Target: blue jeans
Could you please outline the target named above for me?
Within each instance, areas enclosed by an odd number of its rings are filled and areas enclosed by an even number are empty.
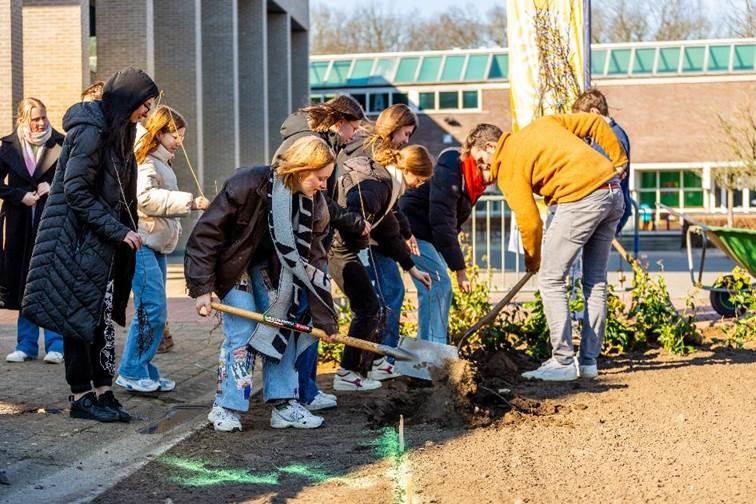
[[[417,287],[418,297],[418,338],[436,343],[447,344],[448,336],[449,313],[452,299],[452,285],[447,270],[447,264],[431,242],[417,239],[420,256],[413,256],[413,260],[419,269],[429,273],[432,278],[432,285],[430,290],[426,289],[424,285],[413,277],[413,281]]]
[[[319,392],[319,388],[316,381],[319,343],[317,341],[309,347],[299,356],[296,362],[296,367],[298,372],[299,390],[299,401],[304,404],[309,404],[316,397]]]
[[[396,261],[378,252],[373,247],[372,254],[368,254],[369,265],[367,267],[368,273],[378,295],[384,305],[385,313],[385,322],[382,334],[382,343],[391,347],[397,347],[399,340],[399,329],[401,312],[405,291],[400,270]],[[387,359],[393,363],[392,358]]]
[[[146,319],[141,324],[136,312],[131,322],[120,363],[119,374],[128,379],[137,380],[147,378],[159,381],[160,375],[158,368],[152,362],[162,338],[167,317],[166,272],[166,256],[144,245],[137,251],[135,271],[132,281],[135,311],[142,307]]]
[[[225,313],[223,319],[224,341],[220,351],[215,404],[230,409],[241,411],[248,411],[254,368],[254,355],[248,346],[249,341],[257,326],[257,322],[241,317]],[[299,379],[295,366],[296,334],[292,334],[280,361],[265,358],[263,365],[263,397],[265,401],[296,399],[299,395],[298,385]],[[261,268],[255,268],[251,271],[250,292],[233,289],[223,298],[223,303],[234,307],[262,313],[269,307],[268,289],[261,273]]]
[[[23,352],[32,358],[36,358],[39,350],[38,340],[40,327],[21,315],[19,314],[17,324],[17,342],[16,349]],[[45,344],[45,349],[46,353],[53,352],[63,353],[63,341],[62,336],[58,333],[44,328]]]

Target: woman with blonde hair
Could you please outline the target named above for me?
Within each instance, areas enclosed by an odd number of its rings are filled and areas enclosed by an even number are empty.
[[[18,104],[16,129],[12,134],[2,138],[0,148],[0,197],[2,204],[0,215],[0,246],[2,253],[0,264],[0,308],[19,311],[25,287],[29,264],[39,222],[55,172],[57,160],[65,137],[51,127],[45,105],[37,98],[27,97]],[[39,350],[38,343],[40,327],[19,313],[17,324],[17,348],[6,357],[7,362],[20,362],[36,358]],[[63,362],[63,338],[57,331],[44,329],[45,341],[45,362],[57,364]]]
[[[162,338],[167,318],[166,275],[166,256],[175,250],[181,233],[180,218],[189,215],[192,210],[205,210],[209,203],[203,196],[195,197],[191,193],[178,190],[177,179],[171,164],[177,150],[181,148],[186,130],[186,121],[179,113],[166,106],[158,106],[148,117],[145,123],[145,133],[136,144],[135,155],[138,164],[137,195],[138,230],[143,246],[136,252],[136,267],[132,283],[135,311],[125,343],[116,384],[129,390],[137,392],[172,391],[176,382],[160,375],[159,370],[152,362]]]
[[[211,296],[213,292],[227,305],[259,312],[278,319],[308,321],[332,335],[337,333],[338,327],[326,269],[326,252],[324,242],[329,223],[328,211],[323,192],[334,168],[334,153],[322,138],[304,135],[278,154],[272,166],[241,169],[228,180],[196,225],[187,243],[184,269],[190,296],[196,299],[196,309],[201,316],[208,316],[211,311]],[[263,357],[263,399],[272,404],[271,428],[317,428],[323,423],[322,417],[313,415],[299,402],[297,358],[316,342],[311,336],[273,328],[227,313],[223,318],[224,341],[220,353],[215,403],[208,417],[218,431],[241,430],[240,412],[248,411],[255,355]]]
[[[380,276],[398,263],[428,289],[431,284],[430,276],[417,268],[401,235],[394,209],[398,198],[405,187],[417,187],[432,174],[433,161],[425,146],[411,145],[400,150],[387,149],[381,159],[386,165],[368,157],[355,157],[344,162],[336,188],[338,205],[361,215],[371,226],[370,237],[354,238],[336,233],[330,256],[329,269],[339,287],[349,299],[352,315],[349,336],[372,341],[380,341],[395,346],[398,342],[398,307],[394,319],[386,319],[386,325],[396,322],[396,341],[385,341],[386,330],[383,326],[386,295],[384,288],[387,278]],[[376,375],[375,355],[347,347],[342,357],[341,366],[334,378],[334,389],[346,391],[373,390],[381,387],[379,379],[389,378]],[[379,254],[386,257],[387,267],[379,272],[376,266]],[[390,282],[401,284],[401,276],[397,267],[396,274],[398,281],[392,277]]]
[[[418,117],[406,104],[395,104],[382,111],[373,125],[366,125],[362,132],[343,150],[338,158],[340,165],[355,157],[365,156],[386,167],[395,166],[401,148],[405,146],[419,125]],[[396,253],[378,244],[373,245],[367,257],[367,270],[383,306],[383,319],[381,341],[388,346],[397,346],[399,339],[400,314],[405,294],[401,273],[394,258]],[[399,235],[403,238],[409,251],[415,256],[419,255],[416,240],[413,235],[408,221],[397,205],[392,208],[393,219],[398,226]],[[368,377],[380,381],[400,376],[394,370],[393,358],[378,358],[374,363]],[[411,172],[405,171],[405,177],[412,177]],[[400,189],[403,184],[397,183],[396,190]],[[411,186],[419,186],[419,184],[409,184]]]

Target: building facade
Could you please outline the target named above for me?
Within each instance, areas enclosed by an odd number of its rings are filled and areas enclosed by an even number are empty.
[[[592,83],[606,94],[612,116],[628,131],[632,146],[631,186],[636,200],[647,212],[643,229],[665,230],[676,225],[665,213],[656,211],[657,202],[684,211],[723,211],[726,204],[725,190],[716,184],[713,170],[726,168],[733,159],[725,146],[717,115],[734,119],[749,103],[756,108],[756,39],[725,40],[592,45]],[[427,145],[434,154],[460,142],[473,125],[480,122],[494,123],[506,130],[511,128],[508,74],[508,53],[506,49],[487,49],[401,53],[312,56],[310,66],[311,100],[320,101],[338,93],[349,93],[359,100],[371,115],[394,103],[408,103],[419,113],[421,125],[412,141]],[[735,193],[736,212],[756,214],[756,191],[743,187]]]

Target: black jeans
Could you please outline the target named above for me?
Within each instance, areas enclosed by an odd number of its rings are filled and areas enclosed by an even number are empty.
[[[367,270],[358,257],[357,253],[335,243],[331,250],[329,258],[329,272],[335,282],[349,300],[352,316],[348,335],[355,338],[376,342],[380,339],[381,311],[381,304],[373,286]],[[346,346],[341,361],[341,367],[347,370],[355,371],[364,375],[370,370],[375,354],[362,351],[352,347]]]
[[[72,393],[77,394],[89,391],[94,387],[111,386],[115,370],[115,359],[114,330],[112,326],[101,323],[95,332],[95,340],[91,344],[80,338],[64,337],[64,356],[66,380],[70,387]]]

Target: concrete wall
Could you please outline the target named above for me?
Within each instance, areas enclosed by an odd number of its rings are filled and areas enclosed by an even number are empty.
[[[268,109],[269,139],[268,150],[269,154],[274,153],[281,141],[279,130],[281,124],[292,109],[292,99],[291,68],[290,64],[291,56],[291,20],[288,14],[268,11],[267,18],[268,50],[267,71],[268,93]]]
[[[132,66],[143,69],[150,75],[154,75],[154,8],[153,0],[133,0],[126,2],[119,0],[96,0],[95,9],[98,65],[97,63],[96,79],[105,81],[121,68]],[[158,0],[157,4],[163,3]]]

